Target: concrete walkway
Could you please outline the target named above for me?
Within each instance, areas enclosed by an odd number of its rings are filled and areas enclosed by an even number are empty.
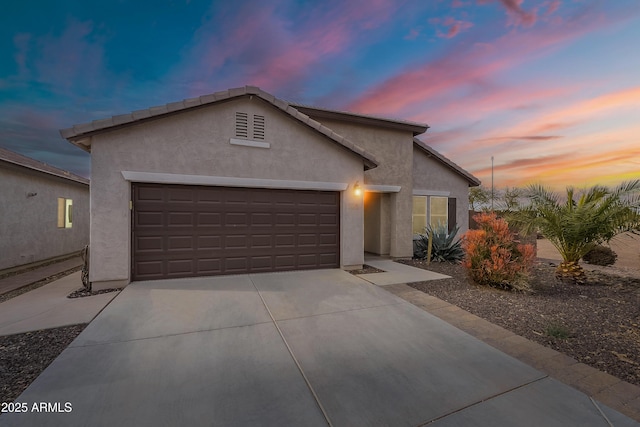
[[[89,322],[118,294],[116,292],[81,298],[71,299],[65,297],[70,293],[82,287],[79,271],[36,289],[23,294],[4,302],[0,303],[0,335],[7,335],[57,327]]]
[[[448,276],[430,271],[413,267],[396,262],[392,260],[380,258],[372,258],[364,260],[366,264],[384,271],[383,273],[370,273],[358,275],[361,278],[376,285],[381,286],[403,283],[409,283],[449,278]]]
[[[436,426],[462,425],[631,426],[640,424],[460,330],[379,287],[340,270],[319,270],[131,283],[34,382],[17,400],[31,408],[34,402],[68,402],[72,411],[53,413],[36,412],[3,414],[0,423],[9,426],[215,425],[236,426],[255,425],[276,426],[297,425],[368,426],[372,425],[415,426],[431,423]]]
[[[22,273],[16,274],[0,280],[0,294],[3,294],[39,281],[60,273],[82,265],[82,259],[79,257],[74,257],[67,260],[41,267]]]

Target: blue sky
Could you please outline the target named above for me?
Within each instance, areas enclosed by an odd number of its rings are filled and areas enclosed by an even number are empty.
[[[566,185],[613,184],[640,176],[640,4],[635,0],[472,0],[410,1],[395,0],[263,1],[190,1],[106,1],[12,2],[4,6],[0,21],[0,146],[85,176],[90,174],[89,156],[60,137],[58,130],[76,124],[243,85],[256,85],[282,99],[321,106],[424,122],[432,127],[420,138],[486,182],[490,181],[490,157],[494,155],[496,185],[500,187],[539,182],[558,187]]]

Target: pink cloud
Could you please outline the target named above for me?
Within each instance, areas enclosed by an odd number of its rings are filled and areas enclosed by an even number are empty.
[[[556,130],[572,126],[579,123],[584,123],[603,118],[608,114],[615,114],[622,111],[631,111],[640,109],[640,86],[607,93],[588,99],[579,100],[568,105],[554,108],[533,116],[525,121],[499,131],[503,134],[515,134],[534,135],[542,131]],[[485,142],[475,141],[457,148],[462,151],[466,148],[484,146]],[[502,135],[492,135],[485,139],[487,145],[491,145],[490,141]]]
[[[553,0],[548,3],[547,8],[545,12],[545,16],[547,16],[551,15],[557,11],[561,4],[561,0]]]
[[[515,26],[520,25],[527,27],[534,25],[537,19],[537,14],[536,10],[527,12],[522,7],[523,0],[498,0],[505,8],[510,18],[509,25],[513,25]],[[478,4],[487,4],[496,0],[478,0]]]
[[[444,38],[452,38],[456,36],[460,32],[470,28],[474,25],[471,22],[458,20],[449,17],[444,20],[443,26],[448,27],[446,33],[442,33],[438,32],[438,36]]]
[[[476,87],[525,62],[547,53],[583,35],[603,26],[603,21],[580,19],[557,26],[547,26],[543,31],[511,32],[491,43],[462,44],[454,46],[438,59],[412,67],[390,78],[369,90],[365,94],[348,105],[348,109],[364,113],[377,114],[390,114],[398,116],[406,116],[413,113],[423,105],[440,99],[451,100],[458,93]]]
[[[391,18],[399,6],[393,0],[356,0],[346,3],[338,2],[339,6],[319,3],[311,10],[304,14],[302,21],[292,22],[280,11],[283,2],[262,2],[244,6],[240,11],[228,14],[237,17],[223,23],[222,32],[214,21],[205,23],[198,32],[199,43],[191,50],[189,56],[202,63],[204,69],[193,70],[193,62],[188,58],[183,72],[188,75],[188,80],[198,82],[191,89],[194,95],[206,91],[211,77],[220,75],[220,68],[232,66],[237,71],[222,81],[218,78],[214,87],[222,87],[248,83],[276,92],[282,88],[292,89],[316,65],[327,61],[328,57],[335,56],[347,51],[356,41]]]
[[[415,40],[420,34],[421,30],[418,28],[412,28],[409,33],[403,38],[406,40]]]

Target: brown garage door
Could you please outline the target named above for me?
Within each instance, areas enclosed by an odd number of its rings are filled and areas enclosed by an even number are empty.
[[[140,280],[320,268],[334,268],[339,266],[339,193],[333,192],[239,188],[133,183],[132,242],[132,280]]]

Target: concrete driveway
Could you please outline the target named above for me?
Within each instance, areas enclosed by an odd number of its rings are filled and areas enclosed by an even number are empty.
[[[262,274],[133,283],[123,291],[16,401],[27,403],[29,413],[2,414],[1,425],[129,426],[198,425],[242,426],[250,425],[297,426],[331,425],[338,426],[415,426],[431,422],[436,426],[478,425],[587,426],[639,425],[633,421],[474,338],[372,284],[338,269]],[[34,402],[58,403],[62,413],[32,412]]]

